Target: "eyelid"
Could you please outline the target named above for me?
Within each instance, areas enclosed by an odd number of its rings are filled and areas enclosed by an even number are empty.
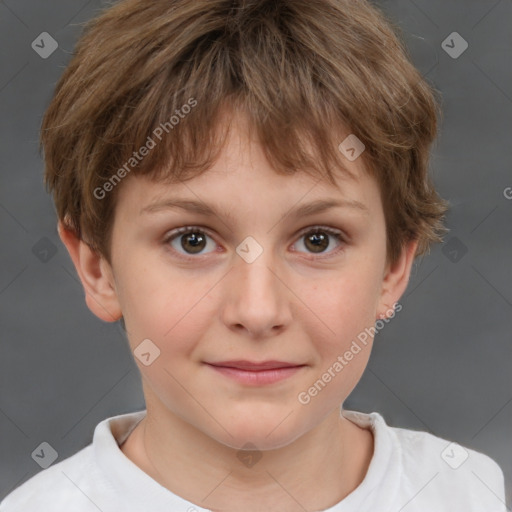
[[[302,229],[295,235],[299,237],[307,233],[317,230],[319,231],[323,230],[331,234],[337,234],[341,236],[344,240],[348,240],[348,237],[345,232],[337,228],[333,228],[326,225],[317,224],[313,224]]]
[[[187,225],[172,230],[165,235],[164,238],[167,241],[181,234],[183,234],[189,231],[195,230],[199,232],[203,232],[215,240],[216,238],[212,231],[208,228],[203,227],[198,225]],[[347,233],[337,228],[333,228],[326,225],[317,224],[313,224],[303,228],[296,233],[294,237],[299,237],[311,231],[318,230],[324,230],[329,232],[338,234],[344,238],[345,242],[349,240]]]

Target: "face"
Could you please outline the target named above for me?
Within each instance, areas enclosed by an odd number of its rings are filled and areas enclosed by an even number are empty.
[[[264,450],[286,445],[314,428],[344,401],[359,380],[369,359],[372,339],[367,336],[366,345],[357,340],[362,331],[375,325],[377,314],[399,296],[384,295],[386,248],[385,220],[377,184],[363,172],[361,159],[346,163],[358,179],[338,176],[336,186],[303,174],[280,176],[270,167],[257,143],[248,139],[241,123],[235,126],[219,159],[207,173],[186,182],[168,185],[133,176],[126,177],[119,194],[112,236],[112,285],[126,324],[131,350],[147,354],[135,360],[142,374],[148,414],[175,416],[223,444],[238,449],[249,441]],[[299,368],[262,373],[250,381],[255,372],[220,369],[214,364],[242,360],[254,362],[279,361]],[[340,205],[317,211],[302,209],[320,200],[336,202]],[[193,202],[210,207],[215,213],[191,209]]]

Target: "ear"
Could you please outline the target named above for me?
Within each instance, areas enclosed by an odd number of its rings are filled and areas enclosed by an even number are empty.
[[[377,318],[384,318],[390,315],[395,303],[397,303],[407,287],[418,244],[418,240],[413,240],[404,247],[400,256],[394,265],[388,264],[384,273],[381,294],[377,310]]]
[[[108,262],[101,256],[94,251],[88,244],[77,237],[74,231],[67,229],[60,220],[57,229],[60,237],[68,251],[84,288],[86,303],[91,312],[101,319],[107,322],[114,322],[120,319],[122,314],[115,287],[115,283],[112,269]]]

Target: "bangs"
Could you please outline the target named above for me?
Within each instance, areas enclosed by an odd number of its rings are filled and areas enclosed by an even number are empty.
[[[365,170],[378,181],[385,211],[391,260],[398,255],[403,244],[414,236],[420,239],[419,252],[426,251],[429,241],[440,240],[437,234],[446,205],[437,195],[428,175],[429,149],[436,135],[439,107],[434,92],[409,60],[406,50],[392,29],[400,30],[367,1],[251,0],[173,0],[163,1],[123,0],[106,9],[100,16],[86,24],[71,61],[57,85],[54,97],[42,121],[41,144],[45,150],[45,183],[54,194],[58,215],[80,236],[86,236],[92,246],[109,258],[108,246],[117,193],[125,176],[132,174],[170,183],[191,179],[207,171],[218,158],[226,140],[232,117],[242,115],[247,120],[248,128],[276,172],[287,175],[300,171],[335,185],[335,175],[354,179],[338,146],[351,134],[365,146],[360,158]]]

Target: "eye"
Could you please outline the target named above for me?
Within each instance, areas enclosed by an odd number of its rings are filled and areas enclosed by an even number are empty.
[[[177,229],[171,232],[164,242],[166,244],[170,244],[174,250],[185,257],[189,255],[200,254],[208,245],[208,238],[213,241],[213,239],[203,230],[192,226],[188,226]],[[215,242],[213,242],[213,247],[215,250]],[[180,249],[184,250],[183,254]]]
[[[330,238],[334,238],[339,245],[336,249],[330,251],[326,254],[329,255],[339,252],[343,248],[343,244],[345,241],[342,233],[333,229],[319,226],[303,229],[299,235],[299,240],[304,240],[303,245],[314,254],[324,254],[327,248],[333,246],[329,239]]]
[[[192,226],[186,226],[173,231],[164,239],[164,244],[170,244],[173,249],[185,259],[194,259],[194,255],[200,255],[210,244],[211,252],[215,252],[216,244],[212,237],[204,230],[198,227]],[[339,231],[329,228],[320,226],[316,226],[306,228],[299,233],[299,240],[305,239],[303,244],[310,253],[315,254],[327,254],[327,256],[338,253],[343,247],[345,240],[343,233]],[[334,238],[338,245],[338,247],[326,253],[326,249],[332,246],[330,238]]]

